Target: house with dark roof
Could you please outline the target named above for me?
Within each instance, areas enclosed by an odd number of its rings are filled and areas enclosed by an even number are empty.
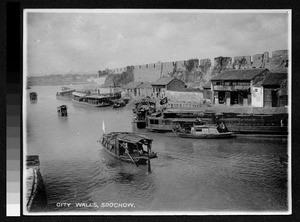
[[[151,84],[153,89],[154,96],[158,98],[160,97],[164,97],[165,93],[166,90],[173,91],[185,91],[186,86],[184,82],[176,78],[172,77],[161,77],[161,78],[157,80]]]
[[[269,73],[269,69],[231,69],[229,70],[223,70],[220,74],[216,76],[211,79],[212,95],[214,104],[223,104],[228,106],[235,105],[248,106],[252,106],[252,94],[251,94],[253,86],[264,79],[267,74]]]
[[[142,84],[144,83],[142,82],[129,82],[128,84],[124,86],[125,91],[125,95],[131,98],[135,97],[140,96],[140,89],[138,87]]]
[[[260,84],[263,88],[264,98],[264,106],[267,107],[273,107],[286,106],[288,105],[287,84],[287,73],[269,73],[266,77]]]

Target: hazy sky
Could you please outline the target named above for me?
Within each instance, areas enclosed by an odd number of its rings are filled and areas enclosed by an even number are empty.
[[[288,49],[288,14],[283,11],[270,13],[221,13],[197,11],[188,12],[184,11],[159,11],[148,13],[144,10],[137,10],[128,12],[117,13],[110,11],[99,11],[95,13],[70,12],[66,13],[56,10],[56,13],[43,11],[37,12],[32,11],[27,13],[27,45],[27,69],[29,75],[40,75],[74,73],[95,73],[106,68],[117,68],[129,65],[135,65],[151,63],[159,61],[163,62],[179,60],[213,58],[219,56],[227,56],[252,55],[268,51],[271,57],[272,51],[280,49]]]

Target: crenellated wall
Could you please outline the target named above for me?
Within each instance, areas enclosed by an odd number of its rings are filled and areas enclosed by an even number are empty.
[[[169,62],[159,62],[133,66],[130,75],[133,73],[133,81],[147,81],[152,82],[163,76],[173,76],[182,80],[190,87],[200,87],[207,83],[212,77],[218,74],[223,70],[228,69],[238,69],[261,68],[266,68],[273,72],[287,72],[288,64],[288,50],[277,50],[272,53],[272,57],[270,57],[268,52],[253,55],[252,57],[248,55],[236,56],[232,58],[230,57],[225,57],[221,56],[214,58],[213,67],[210,59],[193,59]],[[99,71],[99,77],[107,76],[111,79],[113,79],[113,75],[118,75],[127,73],[127,66],[122,68],[110,69]],[[109,81],[105,81],[105,85],[107,85]],[[127,81],[123,81],[124,84]]]

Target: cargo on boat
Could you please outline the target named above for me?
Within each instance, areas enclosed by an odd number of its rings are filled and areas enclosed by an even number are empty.
[[[129,132],[110,132],[112,133],[103,134],[102,138],[98,141],[103,147],[106,152],[113,157],[119,160],[137,165],[145,165],[149,159],[156,158],[157,154],[151,151],[151,146],[153,140],[143,135],[138,134]]]
[[[68,116],[67,110],[67,106],[66,105],[62,105],[58,107],[57,106],[57,111],[58,115],[63,117],[64,116]]]
[[[151,115],[151,114],[156,112],[156,102],[155,100],[150,98],[151,97],[144,97],[146,98],[139,99],[139,100],[135,102],[135,108],[133,109],[134,117],[134,121],[132,122],[136,123],[138,128],[145,128],[146,126],[146,120],[147,116]]]

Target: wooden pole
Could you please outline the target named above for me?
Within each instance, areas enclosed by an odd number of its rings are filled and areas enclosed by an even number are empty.
[[[149,147],[150,145],[147,146],[148,154],[148,173],[151,173],[151,169],[150,158],[150,151]]]

